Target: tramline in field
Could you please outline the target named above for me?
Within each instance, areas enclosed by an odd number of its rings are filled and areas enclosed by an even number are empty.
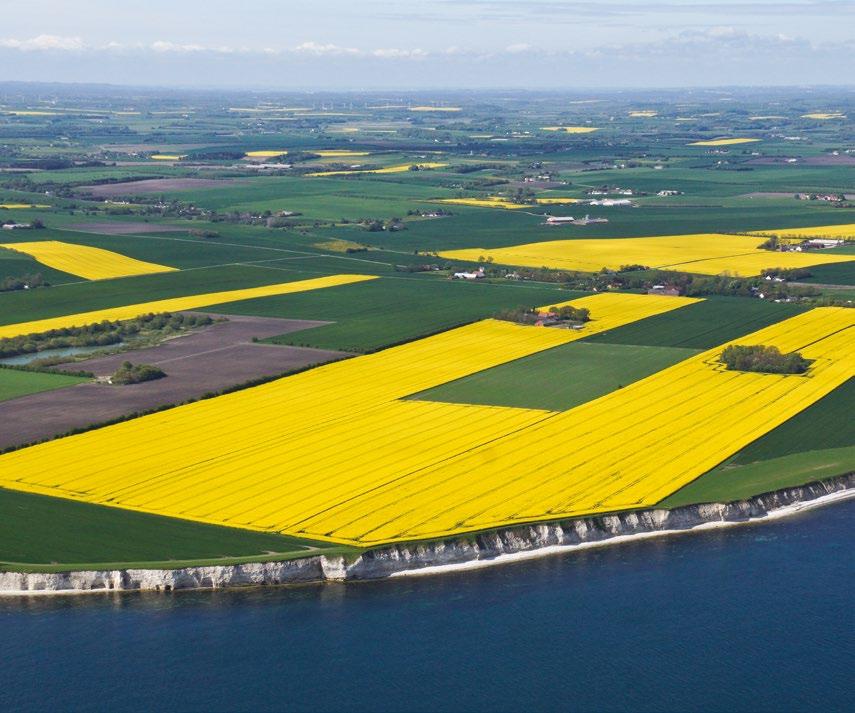
[[[522,326],[487,320],[371,355],[320,368],[256,388],[8,454],[0,459],[5,487],[201,521],[360,545],[442,536],[503,525],[652,505],[834,389],[855,374],[853,314],[845,308],[819,308],[754,333],[739,343],[771,344],[815,360],[807,376],[786,376],[725,371],[717,361],[723,344],[617,391],[566,412],[398,400],[426,388],[582,337],[584,332]],[[675,298],[603,294],[571,302],[589,308],[595,318],[587,334],[692,302]]]

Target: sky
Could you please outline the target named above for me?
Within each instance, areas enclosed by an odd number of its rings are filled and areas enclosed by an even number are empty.
[[[526,88],[541,89],[799,85],[808,84],[851,85],[855,72],[855,0],[363,0],[149,0],[129,3],[110,0],[0,0],[0,80],[82,82],[210,88],[331,89]]]

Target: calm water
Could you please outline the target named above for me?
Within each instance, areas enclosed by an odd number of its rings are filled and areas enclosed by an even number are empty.
[[[449,711],[554,710],[658,711],[735,710],[851,710],[853,552],[852,527],[855,503],[850,501],[772,524],[632,544],[466,573],[364,584],[229,592],[0,600],[0,710],[44,709]]]
[[[43,350],[39,352],[22,354],[17,356],[0,359],[0,364],[13,365],[27,365],[37,360],[63,356],[68,356],[92,353],[119,347],[121,342],[114,345],[102,346],[88,346],[66,347]]]

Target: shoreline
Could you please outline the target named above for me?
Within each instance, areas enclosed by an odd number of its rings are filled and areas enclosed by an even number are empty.
[[[681,506],[672,510],[650,509],[521,526],[428,542],[391,545],[369,550],[348,561],[344,556],[316,555],[296,560],[162,569],[82,570],[51,573],[0,571],[0,598],[126,592],[168,592],[180,590],[209,590],[253,586],[278,586],[387,579],[408,576],[430,576],[495,566],[603,546],[733,526],[759,524],[855,498],[855,472],[838,477],[774,491],[738,501]]]
[[[685,535],[708,530],[757,525],[793,516],[802,512],[816,509],[855,498],[855,489],[850,489],[834,492],[813,500],[800,502],[771,511],[762,516],[740,521],[719,521],[702,523],[691,528],[641,532],[627,535],[620,535],[603,540],[567,545],[554,545],[528,551],[499,555],[492,559],[433,566],[415,570],[406,570],[390,574],[388,578],[428,576],[487,568],[498,565],[527,561],[544,557],[663,537],[671,537],[677,535]]]

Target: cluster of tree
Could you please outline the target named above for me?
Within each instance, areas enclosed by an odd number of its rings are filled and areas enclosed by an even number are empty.
[[[729,370],[781,374],[800,374],[806,372],[811,362],[797,352],[783,354],[776,346],[752,345],[754,346],[732,345],[725,348],[720,357],[721,362],[725,364]]]
[[[121,321],[104,321],[80,327],[73,327],[51,330],[44,332],[0,339],[0,358],[12,357],[22,354],[30,354],[48,350],[75,347],[106,346],[118,344],[129,338],[144,335],[169,334],[208,325],[214,321],[208,316],[164,313],[158,314],[150,313],[131,320]]]
[[[406,216],[424,216],[428,215],[435,216],[450,216],[454,214],[452,212],[442,208],[435,209],[428,210],[414,209],[408,209]]]
[[[7,277],[0,281],[0,292],[21,290],[26,289],[30,289],[49,286],[49,284],[39,272],[31,275],[25,275],[21,277]]]
[[[569,306],[556,307],[554,306],[549,308],[546,320],[552,324],[584,323],[590,320],[590,313],[588,309]],[[529,307],[518,307],[501,311],[495,315],[495,319],[523,324],[534,324],[544,319],[543,315],[538,309]]]
[[[406,226],[400,218],[394,217],[387,220],[373,219],[363,219],[358,222],[369,232],[394,231],[406,230]]]
[[[811,277],[812,274],[810,270],[806,268],[779,268],[769,268],[762,271],[762,276],[765,277],[778,278],[789,281],[803,279]]]
[[[110,378],[111,384],[119,384],[123,385],[140,383],[159,379],[165,377],[166,373],[156,366],[141,364],[134,365],[129,361],[125,361],[122,365]]]
[[[37,230],[44,229],[45,225],[43,221],[39,218],[35,218],[28,224],[18,224],[13,221],[0,221],[0,225],[12,224],[16,224],[18,226],[17,229],[33,229]]]
[[[492,266],[489,256],[480,261],[485,263],[485,275],[489,278],[500,277],[561,284],[569,289],[589,291],[624,290],[650,290],[655,284],[675,288],[682,294],[688,296],[707,296],[714,295],[748,297],[787,300],[814,300],[821,297],[821,291],[813,287],[791,285],[784,282],[769,282],[761,277],[743,278],[730,275],[705,276],[671,271],[651,270],[642,265],[626,265],[615,271],[604,268],[599,273],[589,273],[555,270],[547,268],[518,268],[512,269]],[[799,270],[779,272],[802,277]]]
[[[465,164],[452,166],[450,170],[455,173],[462,174],[467,174],[490,169],[494,169],[496,168],[494,164],[482,163],[477,164]]]
[[[420,264],[405,264],[407,265],[398,264],[394,265],[394,270],[397,272],[415,273],[424,272],[429,272],[445,270],[450,270],[451,266],[449,263],[444,264],[428,263],[424,263]]]
[[[188,157],[194,160],[242,160],[245,155],[243,151],[238,151],[223,149],[219,150],[195,151]]]
[[[586,308],[581,308],[568,305],[559,307],[551,306],[548,311],[551,317],[562,322],[572,322],[583,323],[590,320],[590,311]]]

